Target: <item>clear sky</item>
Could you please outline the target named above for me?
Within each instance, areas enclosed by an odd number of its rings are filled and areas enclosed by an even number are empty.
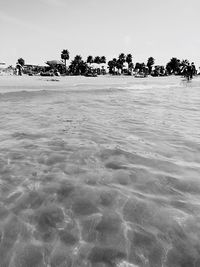
[[[85,60],[88,55],[99,56],[105,55],[107,59],[111,59],[122,53],[132,53],[134,62],[146,62],[148,57],[153,56],[158,64],[165,64],[169,61],[171,57],[177,57],[181,59],[188,59],[200,66],[200,37],[199,33],[200,21],[200,0],[91,0],[0,0],[0,62],[4,61],[8,64],[15,64],[19,57],[23,57],[26,63],[35,64],[43,64],[46,60],[59,59],[62,49],[68,49],[70,53],[70,60],[79,53]]]

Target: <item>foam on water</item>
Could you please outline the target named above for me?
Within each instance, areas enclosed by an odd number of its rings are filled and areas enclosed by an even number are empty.
[[[92,79],[83,77],[74,77],[58,78],[58,82],[36,77],[1,77],[0,84],[0,139],[1,143],[0,158],[0,266],[9,267],[62,267],[66,266],[81,267],[181,267],[200,266],[200,182],[199,178],[200,164],[200,118],[199,114],[200,100],[200,83],[198,77],[188,84],[177,77],[135,79],[131,77],[101,77]]]

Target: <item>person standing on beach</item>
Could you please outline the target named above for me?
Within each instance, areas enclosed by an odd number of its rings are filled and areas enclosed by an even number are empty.
[[[194,78],[193,77],[192,69],[192,65],[188,64],[187,69],[187,75],[189,78],[190,79]]]
[[[194,62],[192,62],[191,65],[192,71],[192,75],[196,75],[196,68],[194,64]]]
[[[187,65],[184,66],[183,71],[184,76],[186,77],[188,81],[193,78],[193,73],[192,64],[191,66],[189,62],[188,61]]]
[[[16,65],[17,74],[18,76],[22,76],[22,65],[18,63]]]

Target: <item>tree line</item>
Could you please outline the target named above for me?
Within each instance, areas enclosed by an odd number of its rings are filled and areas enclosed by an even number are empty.
[[[91,63],[102,64],[106,64],[107,63],[109,74],[113,75],[120,74],[132,74],[133,72],[149,74],[155,76],[161,76],[174,74],[177,75],[181,75],[183,69],[185,65],[189,64],[189,60],[185,59],[181,60],[173,56],[168,63],[164,66],[155,65],[155,60],[153,57],[149,57],[146,63],[140,62],[133,63],[133,57],[130,53],[128,54],[120,53],[119,56],[112,59],[107,62],[106,56],[95,56],[89,55],[85,61],[81,55],[77,55],[72,59],[70,63],[67,68],[67,62],[70,58],[70,54],[67,49],[63,49],[60,54],[60,58],[63,63],[58,69],[61,74],[82,75],[86,74],[87,72],[91,71]],[[24,66],[26,61],[22,58],[18,58],[17,64]]]
[[[152,56],[148,58],[146,64],[144,62],[140,63],[140,62],[133,63],[133,55],[129,54],[120,53],[118,57],[108,61],[107,65],[108,65],[110,75],[111,74],[123,74],[124,70],[124,64],[127,63],[126,73],[129,74],[133,71],[143,72],[149,74],[156,76],[161,76],[174,74],[177,75],[181,75],[185,66],[189,64],[189,60],[185,59],[181,60],[173,56],[168,63],[164,66],[158,66],[160,65],[155,66],[155,60]],[[82,74],[86,71],[87,67],[87,63],[91,64],[92,63],[96,63],[98,64],[102,63],[106,63],[106,56],[98,56],[94,57],[90,55],[88,56],[86,61],[83,61],[81,56],[77,55],[71,62],[69,66],[69,70],[73,73],[73,72],[77,73]],[[66,60],[69,60],[69,53],[67,49],[66,49],[61,52],[61,58],[65,63],[66,68]],[[152,70],[154,66],[154,71]]]
[[[139,69],[140,72],[144,69],[145,65],[144,63],[136,63],[134,69],[134,66],[132,58],[133,58],[131,54],[124,55],[126,54],[122,53],[120,54],[119,54],[118,58],[114,58],[107,63],[109,69],[109,73],[112,74],[123,74],[124,67],[124,63],[127,63],[127,69],[126,67],[127,74],[131,73],[131,71],[135,69]],[[76,55],[69,65],[69,71],[70,73],[79,74],[83,74],[87,71],[88,65],[89,64],[95,63],[97,64],[106,63],[106,57],[104,56],[96,56],[94,57],[91,55],[88,56],[86,61],[83,61],[81,56],[80,55]],[[69,53],[66,49],[61,52],[61,58],[64,62],[66,68],[66,61],[69,60]],[[147,66],[150,73],[151,71],[155,61],[153,57],[150,57],[147,62]]]

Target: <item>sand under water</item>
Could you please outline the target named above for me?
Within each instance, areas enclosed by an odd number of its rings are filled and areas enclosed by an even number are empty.
[[[38,77],[0,77],[0,253],[0,267],[167,267],[200,267],[200,107],[200,81],[199,77],[188,83],[179,77],[137,79],[132,77],[100,77],[96,78],[76,77],[65,77],[54,80]]]

